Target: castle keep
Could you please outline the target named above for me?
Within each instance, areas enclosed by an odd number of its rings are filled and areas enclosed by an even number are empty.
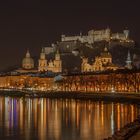
[[[61,36],[61,40],[62,42],[69,41],[75,41],[79,40],[80,42],[85,43],[93,44],[94,42],[103,41],[117,40],[124,41],[133,41],[129,39],[129,30],[125,30],[121,33],[113,33],[112,34],[111,29],[107,28],[103,30],[93,30],[93,29],[87,32],[89,33],[86,35],[82,35],[82,33],[80,33],[80,35],[73,36],[69,36],[63,35]]]

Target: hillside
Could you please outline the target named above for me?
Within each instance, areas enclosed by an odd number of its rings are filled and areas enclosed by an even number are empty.
[[[62,57],[63,63],[63,68],[66,69],[71,70],[69,71],[76,69],[80,70],[81,58],[81,57],[85,57],[89,58],[89,60],[90,64],[93,60],[94,62],[95,57],[100,55],[100,54],[104,49],[106,46],[112,55],[113,60],[113,64],[114,63],[118,65],[123,66],[125,65],[125,63],[127,56],[128,50],[129,50],[131,54],[131,58],[133,58],[133,56],[135,53],[138,57],[140,54],[140,47],[134,43],[121,43],[116,41],[108,43],[108,42],[103,41],[91,45],[87,44],[78,42],[62,42],[58,43],[58,48],[60,51]],[[77,55],[75,55],[74,56],[73,51],[76,52]]]

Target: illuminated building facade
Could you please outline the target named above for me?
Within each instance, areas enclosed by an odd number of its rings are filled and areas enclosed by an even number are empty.
[[[18,76],[8,76],[0,77],[0,88],[8,88],[21,89],[26,88],[32,90],[41,90],[39,91],[43,90],[41,91],[46,90],[52,90],[54,85],[54,79],[51,77],[42,77],[44,78],[38,77],[34,77],[27,75],[18,75],[20,76],[16,75]]]
[[[123,92],[128,92],[132,93],[136,92],[136,93],[140,92],[140,72],[138,71],[133,71],[135,72],[128,70],[123,70],[125,71],[114,73],[116,72],[104,73],[96,73],[78,74],[73,74],[64,76],[63,81],[62,83],[58,82],[58,86],[61,90],[62,91],[73,91],[98,92],[118,92],[116,93]]]
[[[39,62],[38,71],[51,71],[55,73],[59,73],[62,72],[62,60],[61,60],[59,51],[57,51],[55,55],[55,59],[53,60],[48,61],[48,62],[47,64],[47,60],[45,56],[45,52],[43,48],[42,51],[42,53],[41,51]]]
[[[40,54],[40,58],[38,62],[38,71],[47,71],[47,64],[46,55],[43,47]]]
[[[0,79],[0,88],[21,89],[25,89],[43,91],[54,91],[52,90],[59,91],[74,91],[93,92],[118,92],[116,93],[123,92],[136,93],[140,92],[140,71],[135,71],[129,70],[123,69],[125,70],[114,72],[105,72],[99,73],[93,72],[85,74],[79,74],[63,75],[61,80],[55,80],[54,77],[35,77],[27,75],[7,76],[1,76]]]
[[[82,72],[87,72],[98,71],[102,71],[110,69],[115,70],[119,68],[114,64],[112,62],[112,56],[106,47],[105,47],[104,51],[100,54],[100,56],[95,57],[95,62],[93,64],[89,64],[88,59],[86,58],[82,58],[81,71]]]
[[[99,30],[93,30],[93,29],[89,31],[88,30],[88,35],[82,35],[82,33],[80,33],[80,35],[73,36],[69,36],[63,35],[61,37],[61,41],[64,42],[71,41],[75,41],[79,40],[80,42],[85,43],[93,44],[94,42],[103,41],[117,40],[129,42],[133,41],[129,39],[129,30],[124,30],[123,33],[112,33],[110,28],[105,28],[107,29]]]

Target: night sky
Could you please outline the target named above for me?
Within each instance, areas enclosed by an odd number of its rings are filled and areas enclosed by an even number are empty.
[[[20,63],[25,54],[27,48],[29,48],[32,56],[38,56],[41,48],[44,42],[51,43],[60,40],[60,36],[62,33],[71,35],[72,34],[77,34],[81,31],[84,33],[91,29],[101,29],[109,27],[115,32],[119,32],[126,28],[126,27],[130,30],[131,36],[133,39],[140,43],[140,4],[139,0],[128,1],[124,0],[99,0],[95,1],[95,0],[90,1],[86,0],[77,0],[73,1],[63,0],[52,0],[48,1],[32,0],[4,0],[0,2],[0,71],[10,66],[16,65]]]

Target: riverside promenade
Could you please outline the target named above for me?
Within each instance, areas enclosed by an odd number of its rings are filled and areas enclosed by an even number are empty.
[[[90,100],[105,101],[118,102],[122,102],[135,103],[139,105],[140,105],[140,93],[127,93],[107,92],[88,92],[70,91],[37,91],[19,90],[0,90],[0,96],[12,96],[27,97],[38,98],[42,97],[47,98],[62,98],[75,99]]]

